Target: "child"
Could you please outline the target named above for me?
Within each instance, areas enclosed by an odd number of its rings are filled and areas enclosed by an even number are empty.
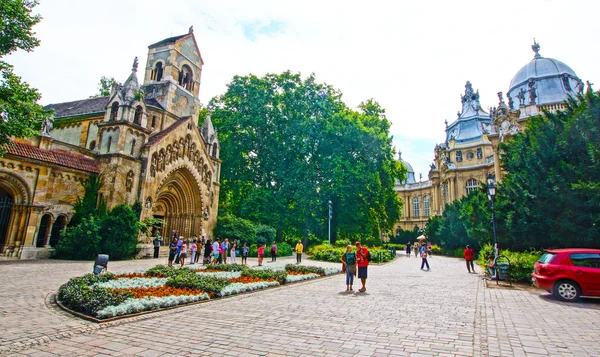
[[[427,271],[431,270],[430,269],[427,259],[427,253],[426,249],[421,249],[421,254],[422,262],[421,266],[421,270],[423,270],[424,266],[427,266]],[[423,247],[425,248],[425,244],[423,244]]]
[[[183,244],[182,242],[181,249],[179,258],[180,262],[180,266],[183,267],[185,263],[185,259],[187,258],[187,249],[189,242],[189,240],[186,240]]]
[[[340,260],[344,263],[345,267],[346,279],[346,287],[347,287],[346,291],[353,291],[353,280],[356,273],[356,254],[353,250],[351,245],[348,245],[345,253],[343,253]]]
[[[247,266],[247,258],[249,253],[249,249],[247,245],[247,243],[244,243],[242,250],[242,264],[246,264]]]
[[[258,247],[258,266],[262,266],[262,263],[264,255],[265,244],[263,244]]]

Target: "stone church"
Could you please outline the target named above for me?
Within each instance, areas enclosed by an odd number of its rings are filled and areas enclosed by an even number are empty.
[[[109,209],[119,204],[142,202],[143,210],[140,219],[155,217],[162,221],[159,228],[165,237],[175,230],[184,236],[210,236],[216,223],[219,197],[219,177],[221,165],[217,133],[208,116],[201,127],[197,125],[200,106],[199,95],[203,61],[191,27],[189,33],[165,39],[149,46],[143,84],[138,83],[138,58],[134,60],[130,75],[123,84],[114,84],[109,96],[99,97],[49,105],[44,108],[54,110],[53,117],[43,123],[40,135],[32,138],[14,140],[4,157],[0,157],[0,254],[25,259],[48,256],[71,218],[73,205],[84,192],[81,183],[91,175],[101,175],[104,184],[98,199],[104,199]]]
[[[444,142],[437,145],[434,150],[434,161],[431,165],[427,180],[417,182],[411,165],[398,156],[408,170],[408,178],[403,182],[397,182],[395,188],[398,195],[405,202],[401,219],[396,225],[396,230],[424,229],[430,217],[442,215],[445,204],[461,198],[470,192],[479,188],[481,182],[486,183],[489,175],[497,181],[502,181],[501,158],[498,151],[499,144],[522,130],[527,119],[546,111],[554,112],[563,109],[565,100],[583,92],[584,87],[583,83],[569,66],[558,60],[541,56],[539,44],[534,41],[532,48],[534,55],[533,59],[519,70],[511,80],[505,101],[502,91],[498,93],[499,104],[485,111],[481,106],[479,92],[475,90],[470,82],[466,82],[464,95],[461,95],[461,110],[456,115],[456,119],[450,124],[446,121],[446,138]]]

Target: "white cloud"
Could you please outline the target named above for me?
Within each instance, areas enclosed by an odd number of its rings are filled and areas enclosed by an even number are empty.
[[[484,108],[497,104],[497,91],[506,92],[512,76],[534,56],[530,48],[533,36],[541,43],[541,55],[559,59],[573,68],[581,79],[599,83],[600,67],[596,66],[600,48],[596,43],[598,4],[594,2],[536,1],[506,1],[502,3],[467,1],[390,2],[386,1],[181,1],[92,1],[43,0],[36,9],[45,18],[34,28],[43,44],[32,53],[18,53],[7,58],[16,68],[16,72],[41,91],[43,104],[81,99],[95,93],[100,76],[112,76],[123,82],[129,75],[133,58],[139,56],[141,69],[145,64],[148,45],[167,37],[186,33],[192,24],[205,63],[200,93],[202,103],[225,91],[227,84],[234,75],[274,73],[289,70],[307,75],[314,72],[319,80],[341,89],[347,104],[354,107],[361,101],[373,97],[387,109],[396,144],[415,168],[425,171],[432,159],[433,145],[425,150],[423,143],[444,141],[444,120],[453,121],[460,106],[460,96],[468,79],[479,90]]]

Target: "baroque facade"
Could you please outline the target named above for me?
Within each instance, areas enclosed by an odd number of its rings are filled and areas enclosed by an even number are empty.
[[[110,95],[64,103],[52,104],[45,107],[54,111],[53,117],[43,123],[40,135],[32,138],[14,140],[4,157],[0,157],[0,252],[5,255],[29,259],[48,256],[71,218],[73,205],[83,194],[82,182],[93,174],[101,175],[103,183],[99,199],[105,200],[109,209],[119,204],[141,202],[143,207],[140,219],[152,217],[161,219],[161,232],[179,231],[182,236],[201,235],[210,236],[216,223],[219,194],[219,178],[221,165],[217,133],[209,117],[198,128],[199,96],[203,61],[191,27],[189,33],[165,39],[149,46],[143,85],[138,84],[138,61],[136,56],[129,76],[123,85],[114,84]]]
[[[517,72],[511,81],[505,102],[502,91],[498,93],[499,104],[485,111],[481,106],[478,91],[474,91],[470,81],[465,84],[465,93],[461,97],[462,110],[457,113],[457,118],[451,125],[446,121],[446,140],[434,147],[434,161],[430,166],[428,180],[416,182],[411,165],[399,157],[409,171],[407,179],[403,182],[397,182],[395,190],[405,204],[402,217],[396,225],[396,231],[403,230],[424,229],[430,216],[442,215],[445,204],[459,199],[477,189],[490,173],[500,182],[502,178],[501,159],[498,150],[499,143],[522,130],[526,120],[545,111],[554,112],[564,108],[565,99],[583,92],[584,85],[571,68],[558,60],[540,56],[540,45],[534,41],[532,48],[535,57]]]

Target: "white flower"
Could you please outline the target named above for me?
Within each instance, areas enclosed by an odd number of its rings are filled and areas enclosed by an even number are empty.
[[[325,268],[324,270],[325,276],[327,276],[341,273],[341,269],[339,268]]]
[[[109,306],[97,312],[97,316],[100,318],[107,318],[144,311],[173,306],[203,300],[208,300],[209,298],[208,294],[204,293],[203,294],[193,295],[172,296],[162,297],[147,297],[136,299],[131,298],[116,306]]]
[[[245,284],[243,283],[234,283],[224,287],[218,295],[223,296],[233,295],[248,291],[263,289],[268,287],[275,286],[279,285],[279,282],[275,281],[266,281],[262,282],[257,282]]]
[[[217,278],[223,278],[228,279],[237,278],[241,276],[241,272],[233,272],[224,271],[220,272],[198,272],[195,274],[202,276],[211,276]]]
[[[312,279],[320,277],[320,274],[310,273],[309,274],[295,275],[287,275],[286,278],[286,283],[296,282],[299,281]]]
[[[164,286],[167,282],[167,278],[119,278],[121,279],[112,280],[96,284],[94,284],[98,286],[107,289],[137,288],[144,288]]]

